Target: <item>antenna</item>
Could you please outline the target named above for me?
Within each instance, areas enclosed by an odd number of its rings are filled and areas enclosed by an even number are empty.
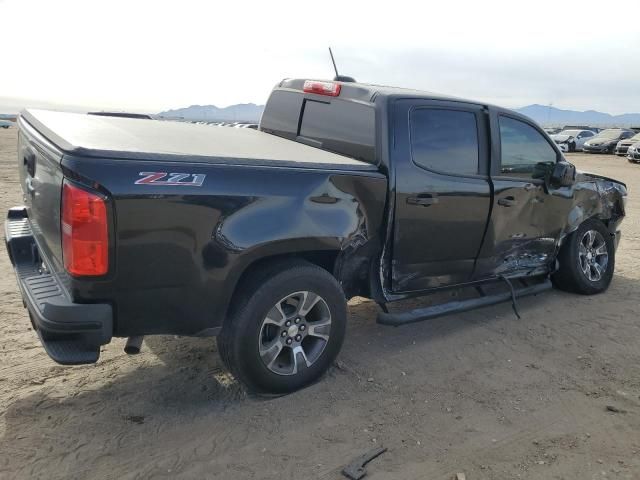
[[[339,75],[334,57],[331,47],[328,47],[332,63],[334,68],[335,74],[334,81],[351,82],[355,82],[355,79],[352,77]]]
[[[335,61],[332,51],[331,47],[329,47],[329,51],[330,55],[333,65],[336,77],[339,77],[339,75]]]

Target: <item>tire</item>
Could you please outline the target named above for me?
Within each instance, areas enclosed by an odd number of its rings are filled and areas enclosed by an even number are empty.
[[[569,235],[562,246],[558,255],[559,268],[552,276],[553,283],[559,289],[575,293],[590,295],[604,292],[609,286],[612,279],[615,267],[615,251],[613,239],[603,222],[593,219],[589,219],[579,226],[577,230]]]
[[[239,289],[238,293],[233,297],[230,313],[217,340],[220,353],[223,361],[232,374],[252,392],[279,394],[295,391],[316,381],[332,364],[339,352],[344,339],[346,327],[346,301],[341,286],[329,272],[313,264],[303,261],[279,261],[256,271]]]

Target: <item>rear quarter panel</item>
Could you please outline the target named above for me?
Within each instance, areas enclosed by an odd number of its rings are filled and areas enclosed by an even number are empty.
[[[75,294],[81,298],[113,297],[116,307],[116,336],[158,333],[187,334],[213,334],[222,325],[230,299],[240,276],[254,262],[270,256],[309,251],[332,251],[339,256],[343,283],[348,286],[353,275],[361,275],[361,267],[354,273],[352,265],[357,262],[369,264],[380,243],[380,232],[386,196],[386,178],[375,172],[350,172],[315,169],[194,164],[64,157],[63,164],[70,175],[96,185],[111,196],[113,201],[116,260],[112,279],[102,282],[78,282]],[[143,171],[206,174],[203,186],[135,184]]]

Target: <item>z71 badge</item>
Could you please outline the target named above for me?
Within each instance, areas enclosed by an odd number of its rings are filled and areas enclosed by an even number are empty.
[[[161,172],[139,172],[139,175],[143,177],[135,182],[136,185],[150,185],[173,186],[194,186],[201,187],[207,175],[205,174],[173,173]]]

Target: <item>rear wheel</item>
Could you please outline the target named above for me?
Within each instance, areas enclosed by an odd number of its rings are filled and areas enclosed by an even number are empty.
[[[613,240],[611,235],[603,223],[594,219],[586,221],[574,232],[568,236],[558,255],[559,268],[552,278],[557,287],[564,290],[584,294],[594,294],[602,292],[608,288],[613,276],[615,264],[615,253]]]
[[[305,262],[279,262],[255,273],[234,298],[235,303],[218,339],[219,349],[223,360],[231,372],[251,390],[260,393],[287,393],[298,389],[314,381],[325,372],[338,354],[344,338],[346,322],[346,301],[339,283],[326,270]]]

